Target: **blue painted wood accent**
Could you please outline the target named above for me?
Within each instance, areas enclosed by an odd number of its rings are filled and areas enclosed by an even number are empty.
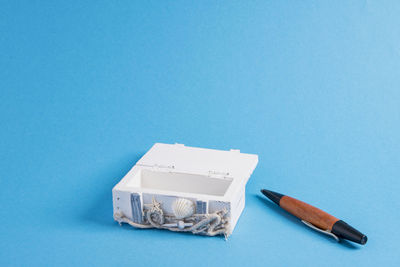
[[[132,221],[136,223],[142,223],[143,219],[142,207],[140,199],[140,195],[135,193],[132,193],[131,196],[132,218],[133,217]]]
[[[196,202],[196,214],[206,214],[207,206],[207,202],[204,202],[199,200],[197,201]]]

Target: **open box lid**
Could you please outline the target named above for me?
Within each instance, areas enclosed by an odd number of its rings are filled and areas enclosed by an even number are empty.
[[[233,150],[227,151],[190,147],[185,146],[181,144],[168,144],[157,143],[135,164],[137,165],[149,167],[162,171],[166,171],[187,173],[211,176],[212,177],[229,177],[235,180],[237,179],[247,181],[258,163],[258,156],[253,154],[248,154],[242,153],[238,150]]]

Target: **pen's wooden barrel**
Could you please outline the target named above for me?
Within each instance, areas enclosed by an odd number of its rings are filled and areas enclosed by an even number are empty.
[[[279,205],[284,209],[290,213],[301,219],[311,223],[321,229],[331,230],[334,223],[338,221],[339,219],[317,208],[306,203],[288,196],[283,196],[280,200]]]

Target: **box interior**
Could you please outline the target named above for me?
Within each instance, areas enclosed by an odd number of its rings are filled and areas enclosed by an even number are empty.
[[[141,170],[131,183],[143,188],[167,191],[180,192],[199,194],[219,196],[224,196],[232,182],[232,178],[216,178],[200,175],[181,173],[160,172],[148,170]]]

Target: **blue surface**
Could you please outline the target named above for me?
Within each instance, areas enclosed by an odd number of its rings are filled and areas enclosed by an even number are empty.
[[[184,2],[83,1],[79,3],[47,1],[2,1],[0,5],[0,224],[0,266],[180,266],[263,266],[266,262],[274,266],[399,266],[400,144],[400,3],[396,1],[340,1],[334,4],[305,1],[206,2],[189,4]],[[259,155],[259,164],[247,186],[246,207],[233,234],[228,240],[153,230],[136,230],[126,226],[120,227],[112,219],[111,189],[154,142],[181,143],[192,146],[222,149],[236,148]],[[330,212],[368,234],[369,242],[363,247],[346,242],[338,244],[311,230],[260,197],[261,187],[291,195]]]

